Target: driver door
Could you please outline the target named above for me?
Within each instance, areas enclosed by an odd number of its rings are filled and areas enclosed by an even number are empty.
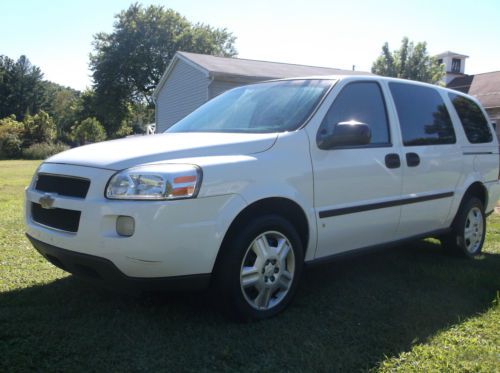
[[[384,89],[378,82],[370,80],[349,82],[343,86],[333,102],[316,133],[310,134],[312,163],[314,171],[314,187],[315,205],[318,221],[318,245],[315,258],[324,257],[342,252],[383,243],[393,240],[397,231],[402,206],[395,205],[394,201],[400,198],[402,187],[402,173],[399,145],[394,145],[391,134],[390,120],[384,96]],[[343,122],[360,122],[369,125],[371,132],[371,141],[366,145],[334,147],[325,151],[318,147],[318,134],[333,131],[335,125]]]

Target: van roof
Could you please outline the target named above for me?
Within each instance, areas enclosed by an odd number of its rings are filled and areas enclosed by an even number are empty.
[[[406,79],[387,77],[376,75],[353,75],[349,74],[343,75],[325,75],[311,76],[299,77],[280,79],[272,80],[275,81],[300,80],[302,79],[307,80],[332,80],[339,81],[343,80],[356,81],[375,81],[396,82],[409,84],[423,86],[436,89],[442,91],[459,95],[466,97],[470,99],[478,104],[482,106],[476,97],[470,95],[463,92],[437,85],[423,82]]]

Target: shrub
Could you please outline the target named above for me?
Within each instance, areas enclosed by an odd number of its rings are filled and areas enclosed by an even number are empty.
[[[15,116],[13,115],[0,119],[0,137],[5,134],[7,133],[14,134],[20,138],[23,136],[24,128],[23,123],[17,121]]]
[[[89,143],[97,142],[102,141],[106,139],[106,133],[104,128],[96,118],[92,117],[84,120],[75,127],[74,134],[75,140],[81,145]]]
[[[11,116],[1,119],[0,120],[0,158],[18,158],[21,154],[21,149],[23,133],[23,124],[15,120],[15,116]]]
[[[0,158],[19,158],[21,155],[21,148],[22,142],[19,137],[14,134],[5,134],[0,141]]]
[[[39,143],[31,145],[29,148],[23,150],[22,155],[23,153],[23,158],[30,159],[45,159],[53,155],[66,150],[70,148],[66,145],[61,143],[56,143],[52,144],[48,143]]]
[[[41,111],[33,116],[27,115],[23,121],[24,125],[24,134],[25,142],[24,146],[28,146],[32,144],[41,143],[51,143],[56,137],[56,127],[52,118],[45,111]]]

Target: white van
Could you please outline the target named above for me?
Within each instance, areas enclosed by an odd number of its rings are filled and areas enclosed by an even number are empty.
[[[438,237],[450,249],[469,257],[479,254],[485,238],[486,215],[492,212],[500,193],[498,143],[483,109],[474,98],[455,91],[421,83],[373,76],[344,76],[280,80],[238,87],[210,101],[162,134],[117,140],[80,147],[55,155],[41,164],[26,192],[26,232],[36,249],[53,264],[75,275],[134,289],[172,289],[201,288],[213,283],[221,300],[243,318],[264,318],[274,315],[291,303],[304,265],[333,258],[339,254],[429,236]]]

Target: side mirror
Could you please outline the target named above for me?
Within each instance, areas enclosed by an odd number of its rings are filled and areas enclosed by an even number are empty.
[[[330,149],[338,147],[353,146],[360,146],[369,144],[371,140],[371,130],[368,124],[350,120],[352,121],[340,122],[335,125],[332,132],[328,133],[327,129],[322,129],[318,134],[317,139],[318,147],[321,149]]]

